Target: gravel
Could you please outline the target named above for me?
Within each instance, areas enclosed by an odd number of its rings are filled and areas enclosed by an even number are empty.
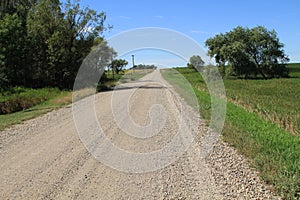
[[[86,149],[80,140],[76,130],[70,106],[48,113],[42,116],[12,127],[0,132],[0,193],[1,199],[280,199],[272,193],[271,188],[265,185],[260,179],[257,172],[249,167],[247,160],[242,156],[238,154],[236,150],[220,140],[217,141],[213,149],[205,159],[201,158],[201,142],[203,137],[210,132],[203,121],[178,97],[172,100],[175,105],[168,107],[171,101],[165,98],[165,89],[152,87],[141,89],[132,97],[132,111],[131,115],[135,118],[137,123],[145,124],[149,121],[148,112],[142,112],[141,110],[149,111],[144,106],[159,102],[166,107],[171,116],[166,121],[166,127],[162,130],[163,134],[155,137],[146,142],[129,137],[116,126],[110,108],[112,92],[105,92],[96,95],[96,113],[102,127],[107,132],[107,136],[116,145],[129,151],[143,152],[158,149],[165,145],[174,135],[176,116],[178,104],[184,105],[184,111],[191,114],[187,125],[200,125],[193,131],[196,137],[187,150],[179,159],[166,167],[153,172],[141,173],[128,173],[116,170],[104,165],[93,157]],[[148,75],[143,79],[153,85],[153,81],[171,87],[161,77],[158,71]]]

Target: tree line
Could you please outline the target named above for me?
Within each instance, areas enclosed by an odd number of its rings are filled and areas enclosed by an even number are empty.
[[[63,5],[59,0],[7,0],[1,5],[0,26],[0,80],[1,88],[12,86],[21,85],[27,87],[49,87],[72,88],[77,72],[84,58],[86,57],[93,47],[103,41],[102,33],[110,27],[105,25],[106,15],[104,12],[97,12],[87,7],[82,8],[77,0],[73,2],[69,0]]]
[[[104,31],[112,27],[105,24],[106,18],[106,14],[86,7],[82,8],[77,0],[72,1],[70,0],[63,4],[58,0],[2,0],[0,6],[0,89],[12,86],[39,87],[49,87],[72,88],[78,70],[85,57],[89,54],[91,50],[102,44],[106,50],[107,57],[101,68],[108,67],[114,72],[119,73],[124,66],[128,64],[126,60],[115,60],[117,53],[111,48],[106,43],[102,36]],[[251,29],[238,26],[231,31],[224,34],[218,34],[206,41],[206,45],[209,49],[208,54],[215,60],[223,74],[228,74],[247,78],[260,76],[264,78],[283,77],[289,75],[285,65],[289,60],[283,49],[284,45],[280,43],[277,34],[274,30],[270,31],[261,26],[255,27]],[[191,58],[190,67],[204,64],[201,58],[195,56]]]

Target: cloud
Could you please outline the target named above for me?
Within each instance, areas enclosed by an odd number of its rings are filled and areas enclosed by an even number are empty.
[[[128,20],[133,19],[131,17],[127,16],[118,16],[122,19],[126,19]]]
[[[153,17],[158,18],[160,19],[165,18],[163,16],[159,15]]]

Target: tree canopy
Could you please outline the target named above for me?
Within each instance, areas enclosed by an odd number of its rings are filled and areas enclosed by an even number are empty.
[[[205,63],[199,55],[192,55],[194,56],[190,57],[189,63],[187,65],[188,67],[193,68],[200,70],[202,69]]]
[[[126,60],[122,59],[116,59],[112,61],[110,65],[110,66],[114,72],[115,71],[118,75],[120,71],[123,71],[123,69],[128,63]]]
[[[77,72],[83,60],[91,50],[93,46],[104,40],[100,38],[102,34],[108,27],[104,25],[106,18],[105,12],[100,12],[87,8],[82,8],[77,0],[72,1],[68,0],[64,5],[58,0],[18,0],[12,1],[6,0],[1,9],[5,12],[0,17],[0,84],[21,85],[31,87],[40,87],[51,86],[63,88],[72,88]]]
[[[250,29],[239,26],[224,34],[218,34],[212,38],[209,38],[205,43],[209,49],[208,54],[215,59],[219,66],[228,66],[232,68],[232,72],[237,76],[243,76],[246,78],[250,76],[256,77],[260,75],[264,78],[283,77],[289,75],[285,65],[289,60],[283,49],[284,45],[279,40],[277,34],[274,30],[269,31],[265,27],[259,26]]]

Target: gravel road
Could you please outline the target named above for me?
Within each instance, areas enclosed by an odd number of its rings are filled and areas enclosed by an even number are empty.
[[[0,199],[275,199],[271,191],[259,179],[256,172],[248,166],[247,161],[234,150],[222,141],[218,141],[210,155],[204,159],[199,158],[201,138],[209,131],[202,121],[191,114],[194,117],[190,123],[197,123],[197,129],[193,130],[195,138],[181,157],[163,168],[144,173],[130,173],[118,170],[105,164],[98,160],[88,151],[78,135],[72,113],[72,106],[68,106],[58,110],[54,111],[37,118],[25,122],[0,132]],[[170,93],[173,89],[161,76],[158,70],[133,83],[126,83],[114,91],[100,93],[95,96],[95,112],[100,125],[107,138],[116,146],[129,152],[144,153],[158,150],[162,148],[174,138],[179,125],[178,113],[182,112],[178,106],[182,104],[181,100]],[[128,110],[132,119],[138,127],[143,127],[155,122],[155,118],[165,123],[159,134],[146,138],[129,136],[126,132],[126,126],[122,129],[117,126],[111,105],[113,96],[121,94],[125,95],[133,89],[137,89],[130,97]],[[159,109],[152,109],[152,113],[148,113],[152,105],[163,105],[165,114],[161,113]],[[130,161],[125,161],[118,164],[130,167]],[[187,105],[184,112],[190,112]],[[143,133],[149,136],[150,132],[144,131]]]

